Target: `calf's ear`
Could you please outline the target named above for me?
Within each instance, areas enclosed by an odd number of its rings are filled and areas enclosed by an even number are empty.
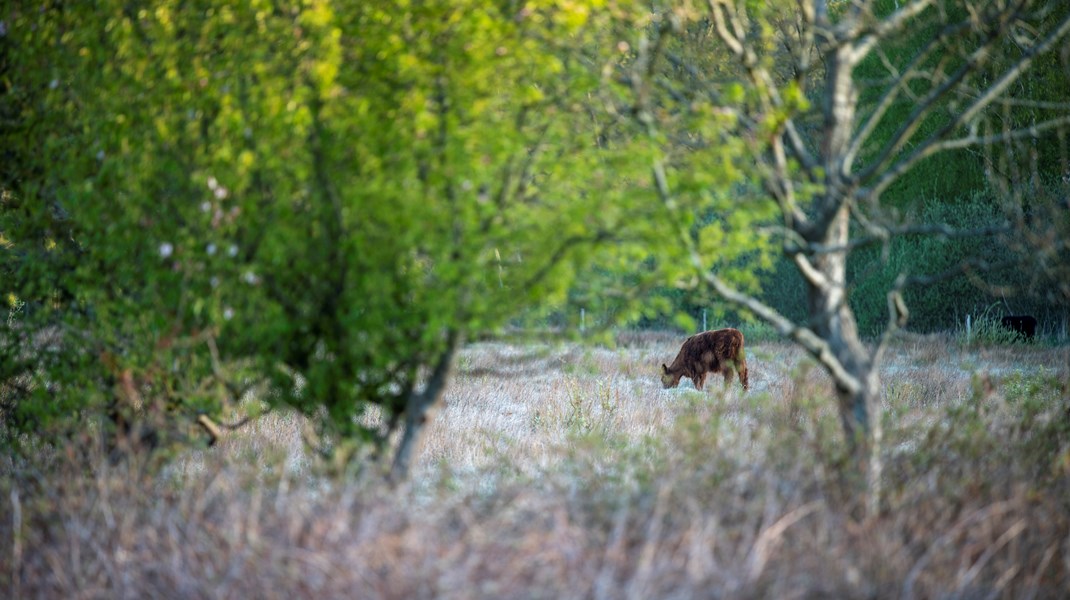
[[[660,366],[662,366],[662,369],[663,373],[668,374],[668,369],[667,367],[664,363]]]

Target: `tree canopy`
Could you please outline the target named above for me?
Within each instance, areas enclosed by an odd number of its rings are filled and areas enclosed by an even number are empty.
[[[5,131],[5,145],[20,167],[7,173],[3,214],[5,294],[22,313],[6,334],[27,342],[50,323],[60,339],[53,357],[29,356],[8,344],[4,378],[48,402],[14,402],[8,409],[36,427],[89,405],[164,403],[190,416],[225,413],[253,385],[262,399],[297,407],[336,440],[369,437],[382,440],[407,419],[408,430],[418,427],[440,393],[457,347],[466,337],[495,329],[526,306],[561,299],[581,266],[622,236],[653,236],[639,192],[648,161],[614,131],[614,118],[596,107],[607,93],[601,67],[620,53],[603,33],[613,13],[592,2],[249,2],[160,2],[139,9],[122,2],[18,7],[5,22],[10,65],[3,108],[18,125]],[[370,426],[361,417],[370,404],[383,409],[384,426]]]

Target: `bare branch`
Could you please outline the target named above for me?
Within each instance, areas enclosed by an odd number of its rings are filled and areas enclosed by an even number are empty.
[[[1011,259],[995,263],[991,263],[979,258],[971,258],[938,273],[930,275],[915,275],[904,278],[902,283],[899,287],[903,289],[913,286],[929,286],[959,275],[981,272],[991,272],[1013,267],[1022,263],[1022,259]]]
[[[903,298],[902,291],[906,278],[904,274],[900,274],[897,279],[894,288],[887,293],[888,313],[888,323],[878,342],[873,354],[873,364],[879,364],[882,359],[888,343],[893,335],[901,328],[905,326],[909,319],[909,311]]]
[[[615,238],[613,234],[603,229],[588,235],[573,235],[563,240],[544,263],[515,289],[526,290],[544,281],[563,260],[568,257],[569,251],[583,243],[596,244],[608,241]]]
[[[878,21],[871,31],[865,32],[860,36],[851,58],[855,64],[865,58],[878,42],[887,37],[900,32],[906,28],[912,19],[934,4],[933,0],[916,0],[901,8],[887,18]]]
[[[737,38],[733,33],[729,32],[725,20],[725,16],[722,11],[727,3],[725,0],[709,0],[710,9],[713,15],[714,23],[718,36],[727,47],[737,56],[742,57],[745,51],[741,39]]]
[[[1031,108],[1046,110],[1066,111],[1070,111],[1070,102],[1056,102],[1044,101],[1016,98],[1005,98],[1001,100],[1001,104],[1012,107]]]
[[[793,260],[798,267],[802,275],[815,287],[821,289],[828,289],[830,286],[828,279],[818,270],[814,267],[807,256],[801,252],[794,252],[792,256]]]
[[[974,51],[963,65],[940,85],[929,92],[906,119],[875,160],[864,169],[854,180],[864,182],[880,173],[896,157],[922,124],[937,107],[939,101],[947,95],[968,76],[976,71],[989,57],[991,48],[998,42],[998,35],[992,35],[985,43]],[[857,142],[851,146],[857,152]],[[962,121],[961,116],[952,123]]]
[[[922,48],[915,55],[902,71],[897,71],[891,64],[885,64],[895,80],[893,86],[885,92],[876,106],[856,135],[846,154],[844,161],[845,168],[850,170],[861,148],[870,137],[878,124],[898,98],[901,91],[909,90],[908,85],[917,73],[917,67],[937,50],[941,44],[953,35],[969,30],[968,23],[957,23],[945,28]]]
[[[196,421],[209,437],[208,445],[212,446],[221,439],[223,435],[222,432],[216,424],[208,417],[202,414],[198,416]]]
[[[803,139],[796,128],[793,120],[789,119],[785,124],[784,136],[788,139],[788,147],[799,162],[810,179],[816,180],[815,171],[817,164],[813,156],[807,148]]]
[[[774,167],[774,175],[776,179],[778,194],[776,194],[778,202],[784,215],[794,221],[801,220],[804,224],[807,217],[799,210],[795,196],[793,179],[790,174],[783,142],[783,136],[777,136],[772,141],[770,151],[772,155]]]
[[[1066,115],[1059,118],[1049,120],[1023,128],[1003,132],[999,134],[984,136],[980,136],[973,132],[966,136],[960,138],[950,139],[933,145],[932,150],[926,156],[936,153],[943,150],[959,149],[971,146],[989,145],[1028,138],[1039,138],[1041,133],[1052,129],[1056,129],[1064,125],[1070,124],[1070,115]]]
[[[845,244],[832,246],[815,243],[808,243],[805,249],[808,254],[827,254],[849,252],[864,247],[885,242],[893,237],[914,236],[928,236],[948,238],[983,237],[1009,232],[1011,229],[1009,225],[994,226],[964,230],[956,229],[944,224],[926,224],[924,225],[911,225],[896,227],[882,227],[881,235],[874,235],[853,239]]]
[[[997,100],[1006,89],[1029,69],[1036,58],[1051,49],[1057,41],[1070,33],[1070,15],[1067,15],[1042,41],[1028,49],[1018,61],[1006,71],[959,115],[923,142],[908,156],[902,159],[892,168],[887,170],[874,187],[874,192],[878,194],[893,183],[920,160],[944,148],[940,146],[949,134],[970,121],[981,111]],[[886,155],[867,170],[869,177],[876,173],[873,167],[887,160]]]

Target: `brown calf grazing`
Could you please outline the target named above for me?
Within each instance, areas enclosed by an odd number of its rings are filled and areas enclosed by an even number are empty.
[[[697,390],[702,390],[708,373],[722,373],[726,386],[731,383],[732,375],[738,371],[743,390],[747,390],[749,386],[743,334],[732,327],[720,330],[703,332],[689,337],[683,344],[671,366],[662,365],[661,379],[665,389],[678,386],[681,377],[691,378]]]

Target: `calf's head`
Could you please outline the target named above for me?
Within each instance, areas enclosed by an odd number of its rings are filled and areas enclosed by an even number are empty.
[[[665,389],[677,386],[680,379],[680,375],[674,375],[670,372],[668,367],[663,362],[661,373],[661,380]]]

